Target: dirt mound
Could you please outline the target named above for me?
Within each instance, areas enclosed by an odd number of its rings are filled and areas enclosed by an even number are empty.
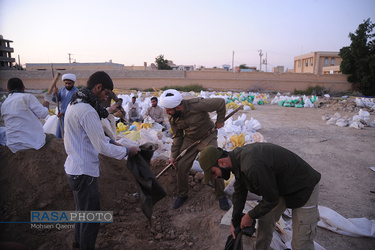
[[[168,170],[159,180],[168,195],[154,206],[151,226],[142,212],[139,200],[135,195],[137,188],[134,178],[126,167],[126,160],[116,160],[100,155],[101,169],[99,183],[101,210],[114,212],[114,223],[101,225],[96,245],[101,249],[175,249],[192,248],[207,249],[213,247],[212,243],[219,237],[217,228],[224,212],[220,210],[212,188],[195,181],[191,172],[189,198],[183,207],[177,210],[172,209],[173,202],[176,197],[176,175],[173,169]],[[0,185],[2,192],[0,200],[1,212],[0,217],[1,221],[25,222],[30,221],[30,211],[51,211],[74,210],[74,205],[72,193],[65,176],[64,165],[66,155],[62,140],[55,138],[39,150],[28,150],[14,154],[5,146],[0,146]],[[34,249],[70,249],[73,237],[73,227],[62,229],[53,228],[47,229],[41,229],[31,228],[31,224],[2,224],[0,231],[0,241],[9,241],[20,242]],[[156,175],[168,164],[164,160],[156,159],[151,162],[151,169]]]

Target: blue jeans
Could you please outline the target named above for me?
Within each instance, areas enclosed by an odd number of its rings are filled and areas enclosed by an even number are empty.
[[[73,195],[76,208],[75,211],[99,211],[100,207],[98,185],[98,178],[85,175],[70,175],[66,174],[69,184],[73,192]],[[100,223],[76,223],[74,231],[74,241],[79,244],[80,249],[95,249],[95,244],[97,236],[99,231]]]

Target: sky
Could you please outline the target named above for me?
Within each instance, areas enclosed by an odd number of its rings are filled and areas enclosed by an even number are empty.
[[[178,65],[190,65],[221,68],[225,64],[237,66],[243,64],[260,68],[260,50],[263,52],[262,61],[267,59],[267,65],[262,64],[262,71],[272,72],[272,67],[282,66],[286,69],[292,69],[295,56],[316,51],[339,51],[342,47],[350,45],[349,33],[354,33],[360,23],[369,18],[375,23],[375,0],[209,0],[192,0],[188,1],[176,0],[66,0],[62,1],[44,0],[0,0],[0,34],[5,39],[13,41],[10,46],[14,48],[13,56],[18,63],[18,55],[22,66],[26,63],[69,63],[69,54],[72,63],[110,62],[127,65],[143,66],[145,61],[149,66],[160,55]]]

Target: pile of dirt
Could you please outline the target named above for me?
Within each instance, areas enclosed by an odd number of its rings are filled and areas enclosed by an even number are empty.
[[[101,225],[96,245],[101,249],[175,249],[192,248],[207,249],[212,247],[212,243],[218,238],[218,229],[221,218],[224,212],[220,210],[212,188],[194,180],[195,173],[191,172],[189,198],[185,205],[177,210],[172,209],[173,200],[177,197],[176,188],[176,174],[172,168],[158,179],[168,195],[154,206],[151,226],[142,212],[138,198],[134,195],[137,191],[135,179],[126,167],[126,160],[117,160],[100,155],[101,171],[99,183],[101,210],[114,212],[114,223]],[[72,193],[65,176],[64,165],[66,155],[62,139],[56,138],[39,150],[27,150],[13,154],[6,146],[0,146],[1,165],[0,170],[0,187],[2,191],[0,202],[1,209],[0,221],[15,222],[25,222],[30,221],[30,211],[69,211],[74,210],[74,203]],[[0,231],[0,241],[20,242],[33,249],[70,249],[73,239],[73,228],[59,229],[55,228],[45,229],[31,228],[31,224],[2,224]],[[166,160],[156,159],[151,162],[151,170],[157,175],[167,164]]]
[[[344,98],[346,99],[340,98],[333,98],[327,99],[329,98],[324,98],[319,101],[318,107],[323,109],[333,111],[343,111],[351,113],[358,113],[360,109],[370,112],[374,112],[374,110],[368,108],[362,107],[358,107],[355,101],[355,98]]]

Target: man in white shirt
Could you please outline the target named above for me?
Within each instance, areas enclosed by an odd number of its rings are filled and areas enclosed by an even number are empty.
[[[99,104],[106,99],[109,92],[113,90],[113,82],[107,73],[100,71],[90,76],[87,82],[87,86],[74,94],[68,107],[65,116],[65,126],[64,145],[68,156],[64,165],[67,178],[72,190],[77,211],[99,211],[100,207],[98,187],[99,167],[99,153],[117,159],[122,159],[127,156],[136,154],[139,150],[138,146],[128,148],[109,143],[109,138],[105,137],[100,119],[108,116],[107,110]],[[74,240],[73,246],[82,249],[94,249],[97,235],[99,230],[99,223],[75,223]]]
[[[30,94],[24,93],[25,87],[21,79],[17,78],[8,79],[7,88],[10,94],[1,107],[1,116],[3,117],[6,128],[7,145],[10,150],[14,153],[20,150],[33,149],[37,150],[43,147],[46,142],[46,136],[44,132],[42,124],[38,119],[44,119],[49,113],[48,107],[49,103],[45,101],[41,104],[34,95]]]
[[[136,98],[134,95],[132,98],[132,101],[127,104],[127,110],[128,114],[129,122],[136,122],[140,121],[139,107],[137,101],[136,103]]]

